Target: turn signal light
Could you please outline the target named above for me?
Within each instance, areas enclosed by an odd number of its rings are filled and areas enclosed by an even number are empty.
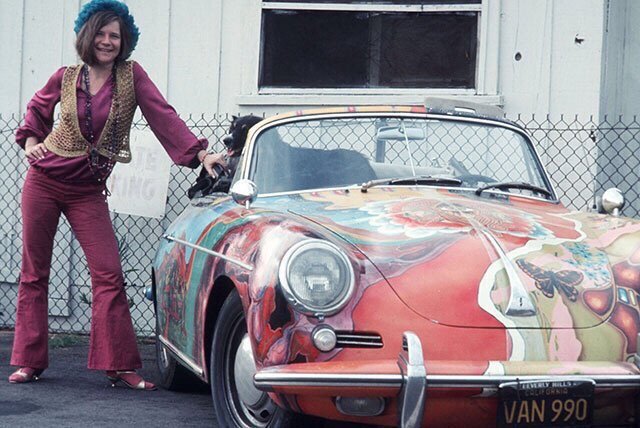
[[[320,351],[324,352],[328,352],[334,349],[336,345],[337,341],[336,335],[334,331],[331,327],[327,326],[319,326],[315,328],[312,334],[312,339],[314,344]]]

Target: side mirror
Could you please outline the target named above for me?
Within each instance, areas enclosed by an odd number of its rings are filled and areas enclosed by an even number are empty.
[[[598,204],[598,212],[610,214],[614,216],[620,216],[621,211],[625,204],[625,199],[622,193],[619,189],[615,188],[608,188],[603,194]]]
[[[238,181],[231,186],[230,192],[232,197],[235,202],[241,205],[245,206],[246,209],[250,208],[250,204],[255,201],[258,191],[257,187],[253,181],[247,179],[243,179]]]

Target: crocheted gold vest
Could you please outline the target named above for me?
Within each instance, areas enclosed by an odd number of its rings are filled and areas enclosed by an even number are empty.
[[[137,106],[134,87],[133,68],[131,60],[116,66],[116,77],[117,95],[113,101],[104,127],[95,147],[100,154],[110,159],[118,162],[127,163],[132,159],[129,144],[129,136],[134,114]],[[85,155],[89,152],[90,147],[89,143],[81,134],[78,118],[76,88],[78,77],[82,70],[82,65],[68,66],[63,74],[61,96],[61,115],[60,122],[50,134],[45,138],[44,143],[47,149],[62,157],[75,157]],[[115,138],[111,137],[115,131]]]

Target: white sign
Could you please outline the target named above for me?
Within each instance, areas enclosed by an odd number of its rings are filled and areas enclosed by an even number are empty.
[[[111,194],[109,198],[109,207],[112,212],[155,218],[160,218],[164,217],[172,161],[151,131],[131,130],[130,144],[132,159],[129,164],[117,163],[107,182],[107,186]]]

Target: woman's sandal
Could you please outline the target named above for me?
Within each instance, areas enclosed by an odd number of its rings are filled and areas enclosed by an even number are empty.
[[[118,382],[121,382],[131,389],[151,391],[157,389],[156,385],[150,382],[145,381],[143,378],[134,371],[107,371],[106,374],[108,379],[111,383],[114,388]]]
[[[37,369],[29,367],[21,367],[13,373],[8,378],[9,382],[15,384],[22,383],[26,383],[38,380],[44,369]]]

